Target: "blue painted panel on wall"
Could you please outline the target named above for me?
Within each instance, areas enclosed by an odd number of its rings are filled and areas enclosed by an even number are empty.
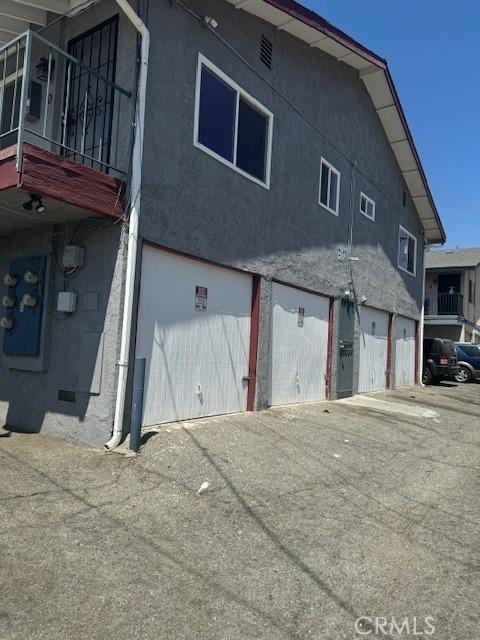
[[[10,273],[18,278],[16,285],[8,288],[8,295],[15,297],[15,306],[7,311],[7,316],[13,319],[13,326],[11,330],[6,330],[4,336],[3,351],[6,355],[25,356],[38,356],[40,352],[40,343],[44,302],[46,260],[44,256],[15,260],[10,265]],[[24,275],[29,273],[38,275],[38,282],[27,282]],[[36,301],[34,307],[26,304],[25,296],[33,297]]]

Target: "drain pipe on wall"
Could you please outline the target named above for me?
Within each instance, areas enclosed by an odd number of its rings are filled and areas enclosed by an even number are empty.
[[[112,450],[120,443],[123,433],[123,422],[125,407],[130,354],[134,296],[137,256],[139,243],[138,236],[141,198],[142,167],[146,92],[150,39],[149,30],[127,0],[115,0],[138,32],[141,38],[141,55],[135,120],[136,124],[132,158],[131,183],[131,199],[128,234],[127,257],[121,340],[118,367],[119,367],[114,422],[112,437],[104,446],[106,450]]]
[[[418,339],[419,343],[418,348],[418,364],[417,362],[418,379],[416,383],[423,387],[425,386],[422,381],[423,373],[423,349],[424,327],[425,306],[426,284],[426,269],[425,267],[426,263],[427,245],[424,238],[423,259],[423,269],[422,290],[421,311],[419,323]]]

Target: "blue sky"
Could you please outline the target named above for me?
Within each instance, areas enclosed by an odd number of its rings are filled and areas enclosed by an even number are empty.
[[[478,52],[480,37],[480,2],[476,0],[299,0],[303,4],[312,9],[387,60],[435,200],[447,233],[447,247],[466,246],[480,246],[480,58]]]

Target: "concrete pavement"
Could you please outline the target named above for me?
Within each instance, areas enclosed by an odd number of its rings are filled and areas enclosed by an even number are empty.
[[[165,426],[147,435],[141,456],[134,458],[85,449],[42,435],[15,434],[0,438],[1,485],[0,490],[0,640],[74,640],[253,639],[311,638],[326,640],[400,636],[392,627],[375,630],[375,616],[400,622],[408,618],[412,637],[414,617],[417,631],[430,630],[424,619],[433,618],[435,640],[477,640],[479,625],[480,561],[480,385],[446,385],[390,392],[332,403],[311,404]],[[202,496],[196,493],[204,481],[210,484]]]

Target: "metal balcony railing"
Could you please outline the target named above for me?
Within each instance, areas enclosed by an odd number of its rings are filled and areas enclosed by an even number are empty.
[[[459,293],[439,293],[437,299],[437,311],[439,315],[463,315],[463,295]]]
[[[21,170],[24,143],[28,142],[104,172],[121,177],[127,172],[133,119],[131,92],[119,86],[111,79],[95,69],[84,64],[35,32],[28,31],[0,48],[0,149],[17,143],[17,171]]]

